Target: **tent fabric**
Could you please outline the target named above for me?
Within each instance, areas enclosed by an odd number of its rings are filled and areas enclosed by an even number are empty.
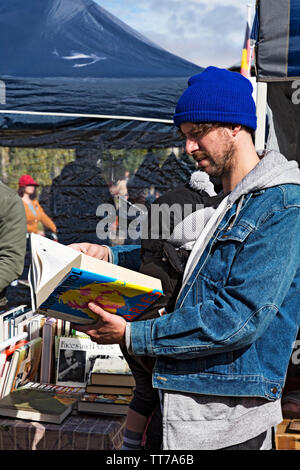
[[[141,191],[154,187],[157,193],[162,194],[168,190],[173,190],[177,186],[189,180],[191,173],[196,170],[193,162],[185,153],[179,158],[172,152],[160,167],[159,157],[150,150],[132,178],[129,180],[127,185],[129,194],[137,194]]]
[[[182,138],[173,124],[166,124],[148,121],[139,121],[119,119],[86,119],[82,118],[62,119],[58,125],[59,118],[30,116],[8,115],[2,116],[0,113],[0,123],[2,118],[4,123],[2,129],[0,124],[0,146],[8,147],[73,148],[88,147],[98,149],[110,148],[114,149],[127,148],[149,148],[153,147],[162,148],[182,146]]]
[[[130,149],[141,149],[141,155],[145,150],[149,152],[128,185],[128,202],[133,203],[141,189],[161,191],[167,190],[168,186],[186,182],[195,167],[183,157],[172,155],[171,148],[182,147],[183,142],[172,119],[176,103],[191,75],[201,72],[202,68],[170,53],[153,43],[91,0],[7,0],[0,5],[0,42],[4,47],[0,47],[0,146],[60,149],[75,149],[75,160],[67,165],[54,177],[51,185],[44,186],[40,199],[42,206],[57,225],[59,241],[66,244],[76,241],[103,242],[110,244],[111,240],[99,238],[96,229],[101,217],[97,215],[97,207],[102,204],[116,204],[111,189],[114,172],[105,170],[105,159],[110,157],[110,150],[126,150],[126,158],[135,162]],[[166,149],[170,156],[162,169],[152,149]],[[121,157],[118,161],[118,176],[123,164]]]
[[[124,145],[124,132],[137,132],[131,142],[145,133],[145,126],[151,132],[152,146],[157,139],[159,145],[172,144],[174,135],[170,123],[177,100],[186,85],[189,76],[201,72],[202,68],[166,51],[132,29],[91,0],[8,0],[0,5],[0,42],[6,46],[0,49],[0,60],[1,64],[0,79],[5,92],[5,100],[0,100],[0,145],[30,146],[33,140],[40,146],[51,146],[51,140],[63,145],[74,146],[80,141],[92,141],[98,129],[102,135],[105,128],[111,130],[115,147],[119,135],[122,141],[119,146]],[[130,118],[166,120],[166,128],[158,127],[155,122],[148,121],[146,125],[137,120],[131,123]],[[110,117],[124,117],[123,122],[112,123]],[[64,117],[59,113],[68,113]]]
[[[278,150],[290,160],[300,161],[300,134],[299,130],[300,118],[300,84],[299,80],[300,70],[300,0],[258,0],[251,36],[256,42],[256,59],[257,81],[267,82],[267,102],[268,106],[267,133],[266,139],[268,147]]]
[[[191,63],[168,52],[152,42],[111,14],[92,0],[25,0],[7,0],[0,5],[0,42],[6,46],[1,49],[1,74],[16,77],[59,77],[82,78],[93,77],[97,78],[112,77],[117,78],[140,77],[171,77],[182,76],[193,72],[196,67]]]
[[[280,151],[288,160],[297,160],[300,164],[300,99],[297,104],[294,102],[295,98],[295,89],[293,89],[290,82],[283,81],[283,82],[268,83],[268,88],[267,101],[272,113],[272,126],[271,124],[268,139],[269,144],[274,143],[273,149]]]
[[[53,179],[51,187],[48,189],[47,194],[41,195],[40,201],[45,209],[50,213],[55,221],[59,236],[59,241],[64,244],[68,244],[80,242],[98,243],[102,241],[97,236],[95,229],[99,221],[99,217],[96,215],[98,206],[102,202],[113,205],[115,204],[99,167],[96,154],[92,155],[77,152],[76,160],[66,165],[59,176]],[[108,241],[104,238],[103,242]]]
[[[59,77],[56,79],[7,79],[7,103],[0,107],[0,146],[64,147],[93,146],[95,142],[101,141],[103,145],[113,148],[144,146],[147,148],[155,145],[159,147],[178,145],[179,139],[176,128],[171,122],[176,103],[182,91],[187,86],[187,77],[167,79],[160,78],[118,79],[68,79]],[[106,118],[73,117],[71,113],[86,115],[106,115]],[[4,107],[8,109],[33,114],[1,113]],[[65,112],[64,116],[56,115]],[[121,116],[128,116],[123,120]]]
[[[12,78],[1,74],[0,78],[5,83],[6,93],[6,104],[0,105],[0,110],[5,110],[40,113],[47,113],[51,116],[40,116],[33,114],[26,116],[10,114],[7,123],[1,122],[6,127],[20,126],[21,119],[27,119],[30,127],[41,125],[42,126],[54,124],[51,115],[62,113],[74,114],[79,117],[87,115],[108,116],[124,116],[163,120],[172,120],[175,105],[182,91],[187,85],[188,70],[183,70],[184,76],[173,78],[166,77],[144,78],[76,78],[55,77],[57,78],[41,77],[43,78],[17,77]],[[66,116],[57,116],[58,125],[66,120]],[[200,70],[196,65],[194,71],[196,72]]]
[[[257,76],[258,81],[272,81],[293,80],[300,77],[300,0],[259,0],[258,2],[256,18],[254,22],[256,34],[252,34],[256,41],[256,54]]]

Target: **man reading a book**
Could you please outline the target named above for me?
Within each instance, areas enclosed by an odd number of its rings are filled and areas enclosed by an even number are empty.
[[[285,382],[286,372],[299,325],[300,285],[300,173],[297,163],[272,150],[257,152],[253,143],[253,133],[256,128],[256,112],[251,83],[240,74],[209,66],[200,74],[192,76],[176,107],[174,121],[186,140],[186,150],[195,160],[199,168],[210,176],[221,177],[224,197],[195,242],[186,265],[180,291],[172,314],[127,324],[120,316],[109,314],[91,302],[88,307],[100,317],[96,324],[82,328],[95,342],[126,344],[127,350],[134,355],[156,357],[156,363],[152,375],[153,387],[160,391],[163,417],[163,450],[272,449],[271,431],[282,419],[280,400]],[[102,247],[80,243],[77,248],[89,254],[133,269],[137,265],[138,247]]]

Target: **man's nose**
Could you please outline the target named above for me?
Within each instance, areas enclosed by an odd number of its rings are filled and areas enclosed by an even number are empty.
[[[193,152],[194,151],[199,149],[199,147],[198,143],[194,140],[188,139],[187,137],[186,142],[186,150],[187,154],[192,154]]]

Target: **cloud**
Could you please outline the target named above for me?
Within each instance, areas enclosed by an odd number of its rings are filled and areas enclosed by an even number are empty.
[[[173,53],[202,66],[212,65],[228,67],[241,59],[247,13],[247,5],[250,0],[212,0],[208,3],[203,0],[159,0],[126,0],[126,2],[119,0],[99,0],[98,3],[122,20],[157,44]]]

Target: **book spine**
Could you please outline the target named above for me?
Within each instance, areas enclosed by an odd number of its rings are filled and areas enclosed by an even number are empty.
[[[27,339],[28,335],[28,333],[26,332],[21,333],[21,334],[1,342],[0,345],[0,351],[1,351],[24,339]]]

